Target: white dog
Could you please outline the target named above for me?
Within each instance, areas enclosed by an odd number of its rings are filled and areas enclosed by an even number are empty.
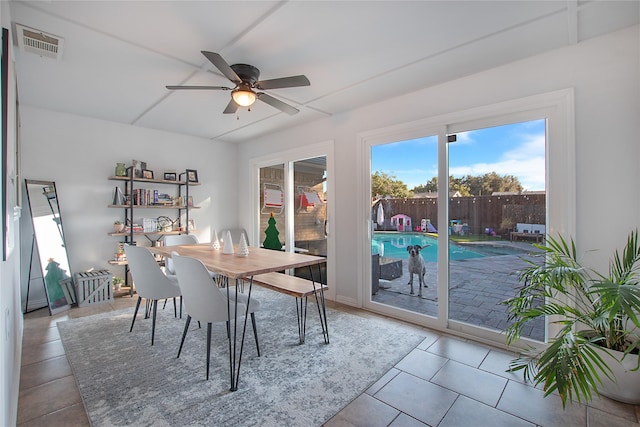
[[[406,248],[409,253],[408,268],[410,279],[408,284],[411,285],[411,289],[410,294],[414,294],[413,282],[413,278],[414,274],[418,274],[419,284],[419,296],[422,297],[422,287],[428,287],[424,281],[424,277],[426,273],[426,266],[424,261],[420,253],[421,250],[429,245],[425,246],[415,245],[411,245]]]

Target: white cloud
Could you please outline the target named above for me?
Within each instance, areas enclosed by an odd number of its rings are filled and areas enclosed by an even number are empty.
[[[450,168],[450,175],[458,176],[471,175],[481,175],[495,171],[500,175],[512,175],[517,177],[525,189],[531,191],[545,189],[545,139],[544,135],[530,135],[523,138],[524,142],[511,150],[504,152],[500,159],[495,162],[486,162],[471,164],[466,166]]]
[[[468,131],[464,131],[466,132],[460,132],[456,134],[456,139],[455,143],[458,144],[471,144],[476,143],[476,140],[472,138],[472,132]]]
[[[545,132],[532,134],[524,134],[512,135],[513,140],[519,141],[518,145],[513,146],[508,151],[504,151],[494,160],[478,159],[478,163],[469,163],[463,166],[452,166],[449,171],[450,175],[458,176],[471,175],[481,175],[492,172],[502,175],[512,175],[517,177],[526,191],[545,190]],[[382,172],[395,176],[406,184],[407,188],[411,189],[418,185],[425,184],[430,178],[438,175],[437,164],[437,159],[431,158],[427,164],[423,163],[416,167],[409,166],[408,162],[398,161],[396,165],[401,166],[406,163],[407,169],[381,169]],[[477,145],[472,148],[468,147],[464,150],[478,150],[478,141],[474,139],[474,132],[459,132],[457,136],[456,147],[463,145]],[[414,148],[434,143],[435,138],[422,138],[410,141],[415,144]],[[379,153],[383,156],[389,156],[391,151],[384,153]],[[386,145],[386,148],[403,142]]]

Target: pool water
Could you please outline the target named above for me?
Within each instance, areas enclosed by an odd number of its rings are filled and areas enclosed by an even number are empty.
[[[412,245],[429,246],[420,250],[424,260],[428,262],[437,262],[438,243],[436,238],[419,233],[374,233],[372,244],[372,253],[381,253],[380,248],[383,247],[383,253],[386,258],[408,259],[407,246]],[[500,247],[493,245],[474,245],[473,248],[449,242],[450,254],[450,260],[461,260],[501,255],[522,254],[522,251],[516,249]]]

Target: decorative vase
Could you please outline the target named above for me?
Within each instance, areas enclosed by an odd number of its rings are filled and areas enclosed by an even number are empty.
[[[595,346],[595,351],[601,356],[607,366],[613,371],[613,375],[616,380],[615,382],[606,377],[604,373],[600,372],[599,374],[602,384],[597,388],[600,394],[617,401],[636,405],[640,403],[640,370],[634,370],[638,364],[638,355],[634,354],[629,354],[623,358],[624,353],[616,350],[608,350],[609,354]]]
[[[211,244],[211,248],[214,250],[219,250],[220,248],[220,244],[217,232],[218,231],[214,230]]]
[[[232,238],[230,232],[231,231],[227,231],[225,237],[224,236],[223,249],[223,254],[233,254],[234,250]]]
[[[115,174],[117,176],[127,176],[125,164],[123,163],[116,163]]]
[[[244,233],[242,233],[238,247],[238,254],[244,256],[248,256],[249,254],[249,248]]]
[[[114,231],[117,233],[119,233],[123,231],[125,226],[121,223],[114,223]]]

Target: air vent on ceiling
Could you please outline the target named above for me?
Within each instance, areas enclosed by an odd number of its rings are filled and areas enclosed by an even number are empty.
[[[16,24],[18,46],[22,51],[34,53],[40,56],[61,60],[63,48],[64,43],[64,39],[60,37],[18,24]]]

